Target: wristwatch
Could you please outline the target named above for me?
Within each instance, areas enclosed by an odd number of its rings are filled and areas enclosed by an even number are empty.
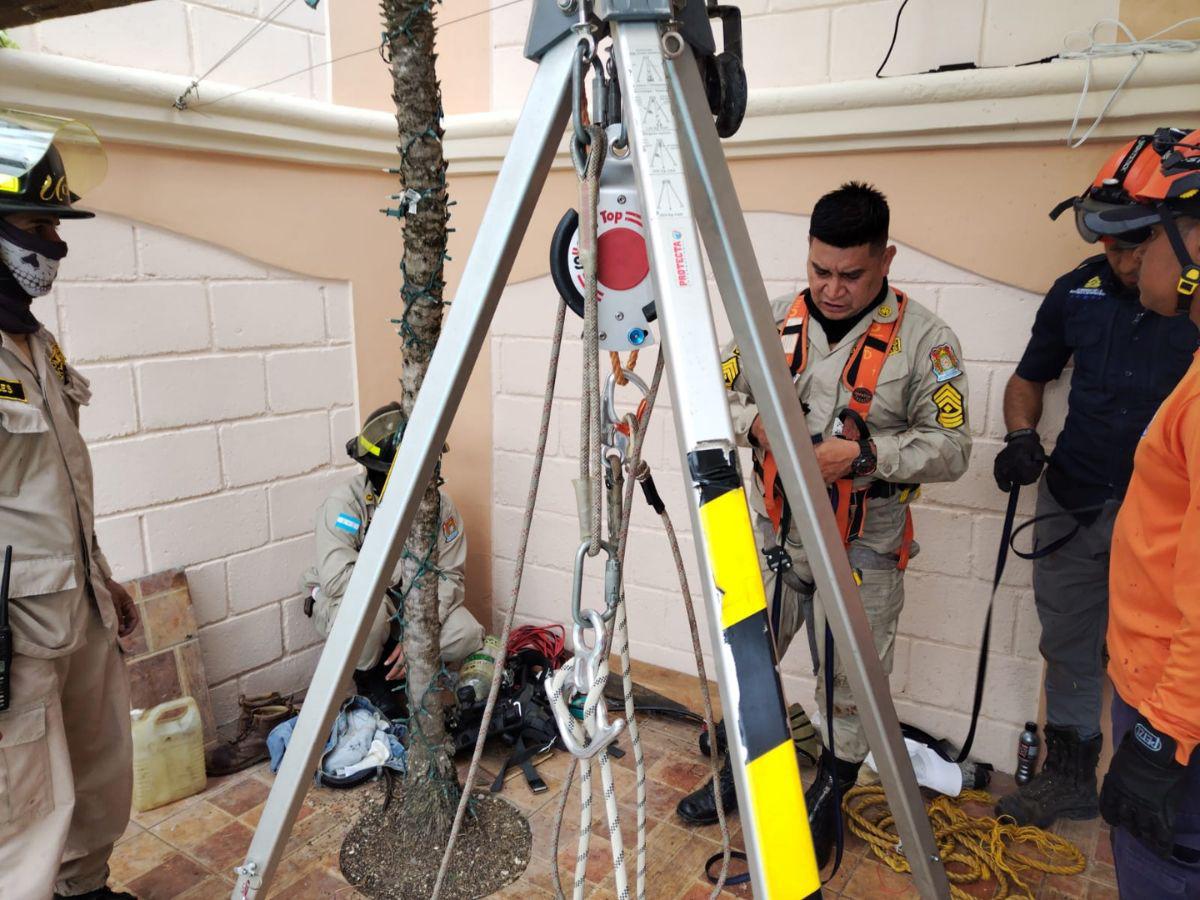
[[[877,469],[877,453],[873,440],[867,439],[858,441],[859,454],[851,463],[851,473],[857,477],[872,475]]]

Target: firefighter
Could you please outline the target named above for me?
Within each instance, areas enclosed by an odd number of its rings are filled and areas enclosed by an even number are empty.
[[[1184,377],[1155,413],[1137,447],[1133,474],[1114,529],[1109,585],[1108,672],[1116,689],[1112,707],[1113,737],[1117,747],[1100,793],[1100,811],[1110,824],[1119,894],[1126,900],[1200,896],[1200,756],[1194,751],[1200,739],[1200,555],[1195,551],[1200,538],[1200,359],[1197,355]],[[1144,246],[1138,282],[1141,304],[1190,335],[1200,323],[1200,157],[1200,131],[1193,131],[1167,150],[1158,171],[1131,195],[1139,206],[1087,212],[1084,223],[1092,230],[1119,235],[1138,228],[1152,229]]]
[[[360,434],[348,441],[347,452],[364,469],[332,492],[316,515],[316,564],[304,575],[304,587],[312,602],[305,607],[320,635],[327,637],[339,608],[371,520],[382,495],[403,426],[403,415],[398,404],[392,402],[369,415]],[[441,490],[436,549],[428,577],[437,578],[443,661],[457,664],[482,647],[485,630],[465,606],[464,568],[467,556],[467,540],[462,519],[447,491]],[[396,616],[397,598],[403,595],[401,559],[393,580],[393,588],[378,608],[369,638],[356,665],[355,680],[359,693],[373,700],[387,715],[402,715],[402,692],[398,691],[406,669]]]
[[[114,579],[94,533],[93,475],[88,450],[78,428],[79,410],[90,401],[89,382],[68,363],[53,334],[32,314],[31,301],[50,292],[67,247],[56,231],[61,220],[93,217],[73,204],[104,175],[104,155],[93,132],[77,122],[3,110],[0,114],[0,544],[14,547],[8,597],[13,639],[9,707],[0,713],[0,897],[20,898],[68,897],[133,898],[107,888],[108,860],[129,819],[132,790],[132,754],[128,678],[116,638],[134,632],[140,619],[132,598]]]
[[[782,345],[815,445],[815,450],[861,590],[862,601],[884,669],[890,673],[898,619],[904,600],[904,570],[915,551],[910,507],[923,483],[955,480],[966,471],[971,447],[967,386],[957,337],[936,315],[889,284],[887,276],[897,248],[888,244],[889,210],[885,197],[872,186],[851,182],[822,197],[813,209],[809,233],[808,290],[772,301]],[[809,625],[809,641],[817,669],[818,705],[825,716],[824,659],[825,618],[804,548],[776,475],[776,468],[736,346],[722,361],[736,436],[753,450],[757,491],[751,493],[778,653],[781,659],[803,621]],[[815,781],[805,795],[819,864],[827,858],[836,829],[835,779],[843,790],[853,784],[869,747],[837,652],[833,656],[833,721],[823,723],[823,749]],[[690,825],[717,821],[712,782],[680,801],[677,814]],[[719,782],[726,809],[737,805],[728,757]]]
[[[1114,522],[1133,469],[1134,450],[1154,412],[1187,370],[1197,346],[1198,332],[1190,323],[1157,314],[1139,304],[1137,282],[1142,246],[1149,228],[1102,238],[1104,253],[1088,259],[1054,283],[1040,306],[1025,353],[1005,389],[1004,409],[1007,434],[993,470],[1002,491],[1037,482],[1047,460],[1038,429],[1046,384],[1060,377],[1069,359],[1075,361],[1066,420],[1038,489],[1035,546],[1057,549],[1034,560],[1033,583],[1041,630],[1040,650],[1046,661],[1045,682],[1047,759],[1041,771],[1027,784],[1000,800],[995,809],[1022,824],[1047,827],[1058,818],[1091,819],[1099,815],[1096,770],[1102,747],[1101,699],[1104,676],[1104,638],[1108,613],[1109,550]],[[1155,135],[1139,136],[1112,154],[1083,195],[1061,203],[1052,216],[1074,206],[1083,237],[1095,243],[1098,236],[1081,223],[1087,213],[1132,203],[1128,190],[1157,171],[1162,154],[1187,131],[1161,128]]]

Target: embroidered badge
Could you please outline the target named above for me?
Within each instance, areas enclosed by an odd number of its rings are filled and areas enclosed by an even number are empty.
[[[873,398],[873,393],[869,388],[859,386],[855,388],[851,394],[852,399],[857,403],[862,404],[870,403]]]
[[[949,344],[943,344],[933,348],[930,352],[933,372],[938,383],[946,382],[963,375],[959,362],[953,349]]]
[[[884,305],[879,308],[878,313],[880,319],[887,319],[891,318],[893,311],[892,306]]]
[[[961,392],[952,384],[946,383],[933,394],[932,400],[938,410],[937,421],[940,426],[951,429],[961,427],[965,421],[965,413],[964,398]]]
[[[459,536],[460,532],[456,520],[455,516],[450,516],[443,521],[442,526],[442,530],[445,542],[449,543]]]
[[[13,379],[4,379],[0,378],[0,400],[7,400],[23,402],[28,402],[24,387],[21,381]]]
[[[726,388],[731,389],[740,372],[740,348],[735,347],[731,356],[722,361],[722,374]]]
[[[355,517],[343,513],[339,514],[334,524],[336,528],[352,534],[357,534],[361,526],[361,520]]]
[[[51,365],[64,385],[68,384],[68,377],[66,369],[67,362],[65,356],[56,341],[50,338],[48,358]]]
[[[888,356],[900,354],[902,351],[902,343],[901,338],[898,336],[893,340]]]
[[[1071,296],[1086,297],[1103,297],[1106,295],[1100,275],[1095,275],[1086,281],[1083,285],[1075,287],[1069,292]]]

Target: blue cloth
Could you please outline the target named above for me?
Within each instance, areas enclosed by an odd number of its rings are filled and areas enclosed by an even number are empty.
[[[335,775],[337,770],[361,761],[369,749],[373,740],[378,737],[388,744],[391,754],[385,766],[404,773],[407,766],[406,751],[402,743],[406,730],[403,724],[390,722],[367,698],[355,696],[344,703],[331,728],[331,732],[322,752],[319,775]],[[267,747],[270,758],[270,770],[277,772],[293,734],[298,717],[294,717],[273,728],[267,738]]]
[[[1032,382],[1044,383],[1059,378],[1072,355],[1075,361],[1066,421],[1048,465],[1047,482],[1056,500],[1069,510],[1122,498],[1131,476],[1135,449],[1154,412],[1187,370],[1200,341],[1196,327],[1185,319],[1162,317],[1141,307],[1136,289],[1124,288],[1103,255],[1091,258],[1055,282],[1040,306],[1028,344],[1015,374]]]
[[[1111,836],[1119,895],[1124,900],[1167,900],[1171,898],[1200,898],[1200,753],[1196,753],[1188,767],[1188,776],[1182,787],[1176,822],[1174,858],[1165,860],[1157,856],[1123,828],[1112,828]],[[1112,708],[1113,746],[1119,746],[1125,734],[1134,725],[1139,713],[1115,693]]]

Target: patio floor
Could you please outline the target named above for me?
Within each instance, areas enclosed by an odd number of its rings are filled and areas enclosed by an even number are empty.
[[[225,779],[210,779],[205,793],[135,816],[112,859],[112,880],[146,900],[228,897],[233,884],[233,867],[242,861],[273,778],[264,764]],[[677,801],[708,777],[707,761],[696,750],[696,728],[685,723],[649,718],[640,724],[648,771],[648,897],[654,900],[703,900],[711,891],[701,872],[706,858],[720,851],[718,827],[686,829],[673,814]],[[342,839],[362,805],[383,797],[377,782],[347,792],[318,787],[310,791],[275,878],[271,895],[295,900],[361,897],[341,876],[337,861]],[[534,796],[518,771],[508,782],[502,795],[527,814],[533,834],[533,856],[523,877],[494,896],[539,899],[553,896],[550,858],[550,837],[556,802],[570,758],[560,751],[538,767],[551,790]],[[1054,829],[1076,843],[1089,861],[1084,874],[1069,877],[1033,875],[1029,880],[1038,898],[1117,898],[1107,826],[1095,821],[1063,823]],[[823,897],[850,900],[918,897],[910,878],[897,874],[875,859],[864,843],[850,836],[841,870],[823,890]],[[591,898],[615,898],[607,829],[600,823],[592,837],[588,873]],[[630,752],[615,767],[626,853],[633,843],[635,782]],[[559,854],[565,885],[569,891],[578,830],[578,800],[569,803]],[[484,757],[484,767],[494,773],[508,751],[501,745]],[[994,883],[976,883],[965,888],[974,897],[993,897]],[[999,794],[1011,788],[1011,778],[997,775],[992,791]],[[726,898],[751,896],[747,887],[735,887],[721,894]],[[656,684],[652,687],[686,701],[687,697]],[[736,847],[741,845],[736,818],[732,819]],[[814,774],[810,768],[802,770],[806,781]]]

